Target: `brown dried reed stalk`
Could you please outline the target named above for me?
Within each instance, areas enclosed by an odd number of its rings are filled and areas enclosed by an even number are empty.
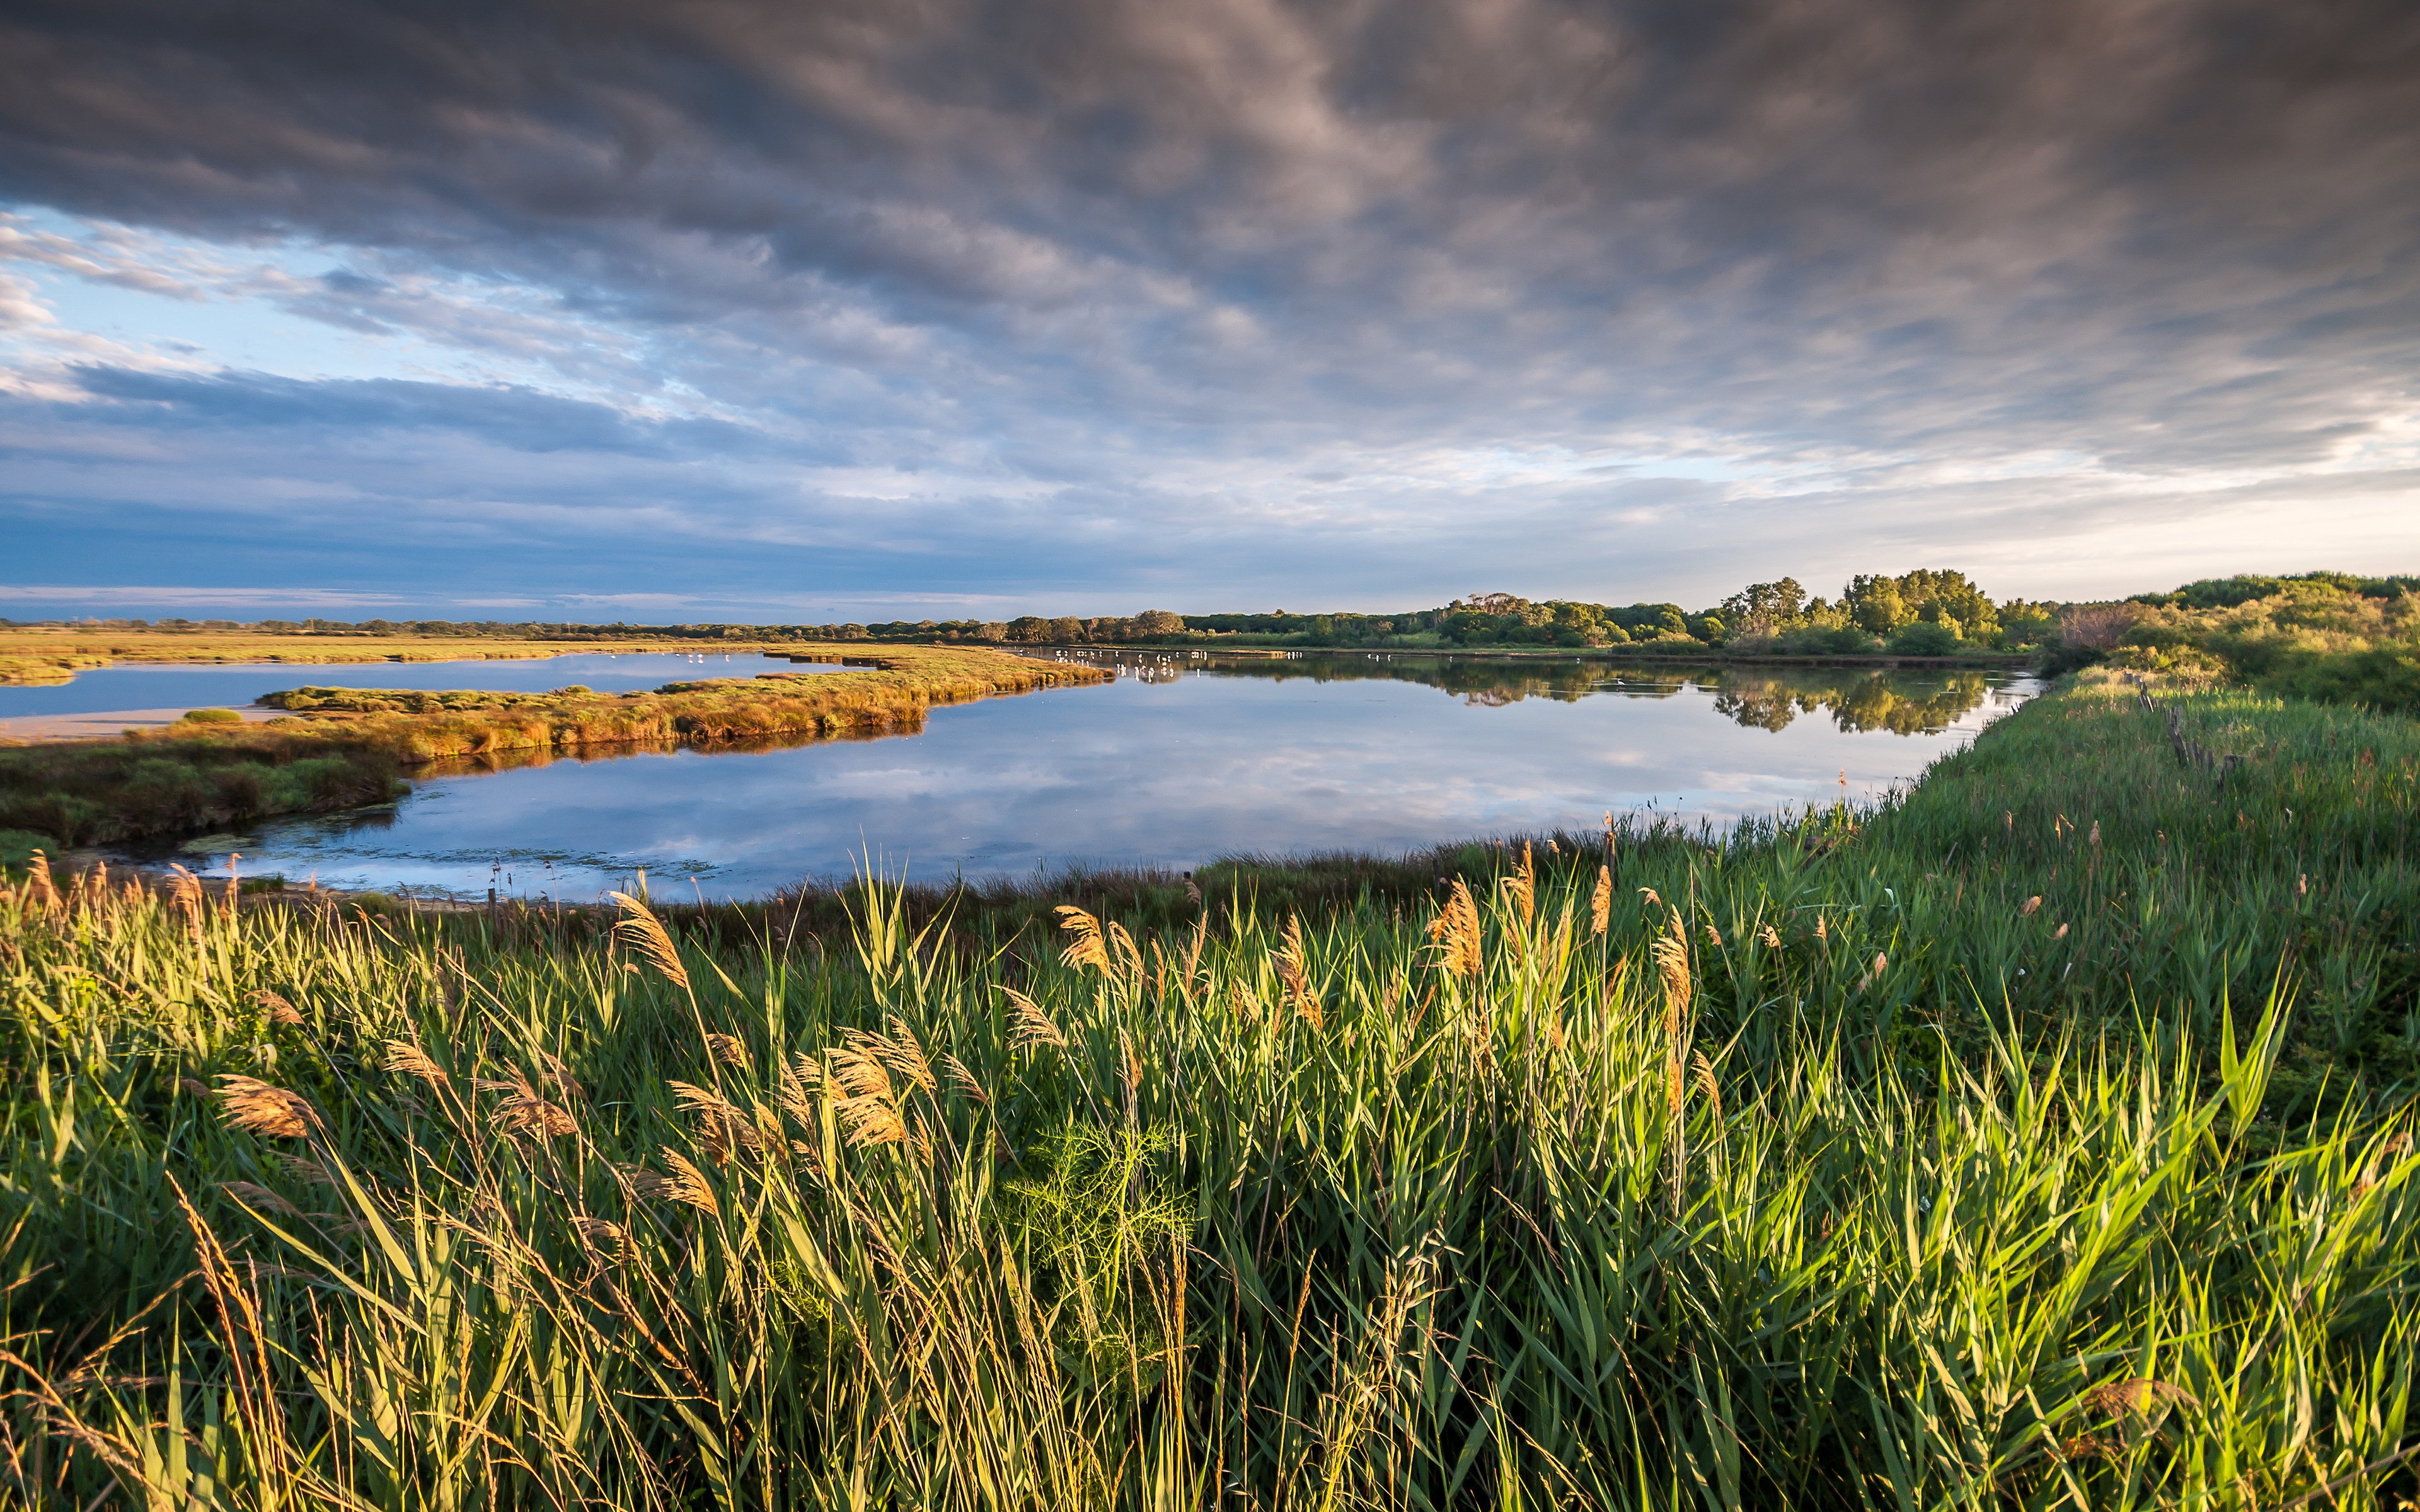
[[[1010,1044],[1012,1050],[1025,1050],[1046,1045],[1063,1051],[1068,1043],[1065,1037],[1045,1011],[1033,1001],[1013,988],[1002,987],[1002,991],[1012,1005]]]
[[[664,977],[686,992],[692,991],[690,976],[681,962],[675,942],[663,923],[642,900],[617,891],[609,894],[623,915],[613,927],[613,935],[642,956]]]
[[[288,1026],[300,1026],[305,1022],[303,1016],[291,1002],[273,991],[261,988],[251,995],[253,1002],[268,1011],[272,1024]]]
[[[1139,1117],[1139,1091],[1143,1069],[1127,1031],[1122,1027],[1119,1034],[1121,1057],[1121,1081],[1125,1096],[1126,1115],[1131,1124]]]
[[[1316,1029],[1325,1026],[1321,1004],[1311,990],[1308,980],[1299,916],[1290,916],[1279,949],[1272,953],[1272,959],[1290,1003],[1297,1014],[1306,1020]]]
[[[738,1149],[760,1154],[765,1145],[745,1112],[712,1089],[675,1080],[666,1082],[682,1106],[699,1118],[702,1136],[710,1154],[719,1163],[727,1162]]]
[[[269,1189],[248,1181],[236,1180],[221,1183],[221,1189],[248,1208],[287,1217],[302,1217],[302,1211],[287,1198]]]
[[[945,1054],[942,1059],[943,1071],[948,1079],[968,1096],[987,1109],[993,1105],[990,1093],[964,1064],[954,1055]]]
[[[1144,970],[1143,955],[1131,935],[1121,923],[1111,919],[1106,926],[1107,940],[1116,958],[1125,961],[1128,969],[1139,978]]]
[[[169,869],[173,875],[170,890],[171,906],[185,919],[188,933],[194,944],[199,945],[203,937],[204,892],[200,880],[183,866],[172,863]]]
[[[497,1123],[510,1133],[552,1137],[577,1134],[580,1126],[566,1109],[545,1099],[526,1078],[518,1076],[508,1081],[481,1080],[477,1085],[483,1089],[505,1093],[496,1111]]]
[[[1860,995],[1881,977],[1888,965],[1887,956],[1878,951],[1868,970],[1858,980],[1853,990],[1852,995]]]
[[[29,865],[26,890],[29,902],[41,909],[45,916],[54,916],[59,910],[61,900],[54,880],[50,860],[46,852],[37,849],[33,853]]]
[[[1534,916],[1536,882],[1531,846],[1525,841],[1521,854],[1520,864],[1515,872],[1503,879],[1501,885],[1513,900],[1525,930],[1531,924]]]
[[[583,1216],[575,1219],[575,1227],[585,1246],[599,1253],[608,1258],[620,1258],[627,1246],[627,1232],[622,1227],[607,1220]]]
[[[1608,932],[1613,887],[1611,867],[1601,865],[1590,901],[1591,933],[1600,938]]]
[[[824,1068],[820,1058],[801,1051],[783,1069],[775,1101],[803,1128],[813,1130],[819,1125],[817,1100],[825,1085]]]
[[[1474,980],[1482,970],[1481,928],[1475,903],[1466,883],[1459,879],[1455,880],[1444,907],[1428,928],[1429,938],[1440,942],[1440,965],[1450,977]]]
[[[2111,1414],[2152,1415],[2177,1403],[2198,1405],[2196,1397],[2176,1383],[2150,1378],[2133,1378],[2096,1385],[2082,1395],[2082,1404],[2094,1411]]]
[[[278,1151],[273,1153],[274,1162],[292,1179],[317,1185],[334,1188],[337,1184],[325,1167],[309,1156]]]
[[[832,1051],[829,1081],[842,1094],[834,1099],[834,1108],[853,1147],[865,1148],[907,1142],[908,1130],[892,1079],[881,1058],[866,1046],[852,1044]],[[860,1039],[874,1039],[859,1031]]]
[[[1671,911],[1667,933],[1651,946],[1665,992],[1663,1028],[1666,1042],[1665,1087],[1668,1138],[1668,1184],[1669,1208],[1675,1220],[1682,1213],[1687,1165],[1684,1065],[1693,986],[1684,929],[1677,910]]]
[[[449,1086],[449,1076],[433,1060],[421,1046],[408,1041],[395,1041],[388,1043],[385,1063],[386,1070],[416,1077],[437,1089],[443,1090]]]
[[[1076,905],[1061,905],[1054,911],[1061,917],[1063,929],[1073,937],[1062,952],[1063,964],[1077,970],[1088,965],[1097,967],[1106,977],[1113,969],[1098,920],[1093,915]]]
[[[699,1167],[676,1151],[667,1149],[659,1151],[670,1170],[670,1175],[652,1179],[644,1194],[690,1206],[720,1218],[721,1210],[710,1182]]]
[[[222,1103],[222,1116],[232,1125],[256,1134],[281,1138],[304,1138],[321,1122],[318,1116],[307,1100],[298,1094],[253,1078],[235,1074],[223,1074],[216,1093]]]

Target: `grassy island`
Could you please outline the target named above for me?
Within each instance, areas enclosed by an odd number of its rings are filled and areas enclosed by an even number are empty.
[[[116,740],[0,748],[0,828],[75,846],[379,801],[409,769],[439,760],[644,743],[705,743],[780,737],[807,738],[917,728],[932,705],[1109,679],[1108,671],[970,647],[891,647],[878,653],[802,645],[783,649],[799,662],[843,662],[841,671],[673,683],[650,692],[609,696],[575,687],[543,694],[301,688],[271,697],[293,717],[254,725],[199,722]]]
[[[1017,897],[856,888],[744,908],[378,914],[325,896],[290,905],[35,871],[0,891],[0,1072],[17,1088],[0,1153],[0,1492],[40,1505],[1132,1508],[1552,1505],[1841,1508],[2391,1506],[2415,1494],[2420,1365],[2420,727],[2402,717],[2097,670],[2011,714],[1894,799],[1716,834],[1666,826],[1472,848],[1292,889],[1275,867]],[[364,710],[367,722],[489,716]]]

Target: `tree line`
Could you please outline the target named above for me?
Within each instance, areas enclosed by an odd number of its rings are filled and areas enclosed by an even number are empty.
[[[2056,631],[2058,606],[2012,599],[1995,601],[1961,571],[1922,569],[1899,575],[1863,574],[1853,577],[1834,600],[1809,594],[1794,577],[1750,584],[1715,605],[1693,610],[1670,601],[1620,605],[1560,599],[1535,601],[1504,592],[1475,594],[1437,607],[1384,613],[1266,611],[1185,615],[1159,609],[1125,616],[1023,616],[999,621],[966,619],[787,625],[691,624],[662,625],[416,620],[107,620],[78,622],[100,628],[374,637],[479,638],[577,641],[648,638],[680,640],[964,642],[1018,645],[1146,644],[1433,649],[1481,646],[1640,647],[1680,651],[1718,647],[1776,655],[1952,655],[1965,649],[2009,650],[2044,643]]]

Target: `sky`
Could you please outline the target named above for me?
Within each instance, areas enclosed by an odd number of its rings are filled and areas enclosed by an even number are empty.
[[[583,4],[11,0],[0,5],[0,614],[782,621],[1422,607],[1472,592],[1699,605],[1783,573],[1827,592],[1852,572],[1962,567],[2002,596],[2092,598],[2237,571],[2420,571],[2420,10],[2404,0],[583,0]]]

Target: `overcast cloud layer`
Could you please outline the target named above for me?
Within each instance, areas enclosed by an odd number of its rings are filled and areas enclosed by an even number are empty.
[[[2420,569],[2420,10],[2406,3],[1838,0],[1577,6],[1537,0],[773,4],[20,4],[0,23],[0,613],[287,611],[667,619],[1414,606],[1473,590],[1705,602],[1749,578],[1959,564],[2001,593],[2078,597],[2229,570]]]

